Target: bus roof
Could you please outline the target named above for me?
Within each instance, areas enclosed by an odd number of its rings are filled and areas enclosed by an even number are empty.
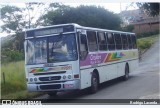
[[[78,25],[77,29],[78,28],[83,29],[93,30],[98,31],[96,30],[101,31],[108,32],[121,33],[134,34],[136,34],[131,32],[126,32],[114,30],[104,29],[99,28],[87,27]]]
[[[76,27],[80,26],[80,25],[73,23],[69,23],[67,24],[60,24],[56,25],[46,26],[38,28],[27,29],[26,31],[38,30],[46,28],[57,27],[65,26],[70,25],[72,25]]]
[[[114,30],[104,29],[98,28],[88,27],[82,26],[78,24],[74,23],[69,23],[65,24],[61,24],[48,26],[37,28],[29,29],[25,31],[28,32],[26,31],[38,30],[46,28],[57,27],[63,26],[72,25],[77,28],[82,29],[93,30],[98,31],[96,30],[101,31],[108,32],[121,33],[134,34],[136,34],[131,32],[126,32]]]

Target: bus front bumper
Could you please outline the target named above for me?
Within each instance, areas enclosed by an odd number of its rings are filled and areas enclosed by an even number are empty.
[[[55,82],[57,83],[52,82],[54,83],[37,84],[33,83],[32,85],[32,83],[28,83],[27,85],[28,91],[34,92],[37,91],[60,91],[71,90],[80,89],[80,80],[72,80],[72,81],[58,82],[60,83]]]

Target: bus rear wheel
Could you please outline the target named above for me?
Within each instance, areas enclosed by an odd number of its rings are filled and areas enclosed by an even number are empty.
[[[94,72],[93,72],[91,80],[91,93],[96,93],[98,90],[99,83],[97,74]]]
[[[124,74],[123,78],[124,81],[128,80],[129,76],[129,66],[127,64],[125,67],[125,76]]]

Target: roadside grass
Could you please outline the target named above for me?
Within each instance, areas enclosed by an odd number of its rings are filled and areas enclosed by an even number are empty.
[[[41,95],[45,93],[40,93],[34,92],[30,93],[26,90],[20,90],[22,91],[18,91],[14,93],[11,93],[4,95],[1,96],[1,99],[29,99],[36,98],[36,97]]]
[[[25,74],[24,67],[24,61],[21,61],[17,62],[13,62],[5,64],[2,64],[1,69],[1,91],[2,95],[5,95],[9,93],[14,93],[16,91],[25,90],[26,88]],[[4,83],[4,78],[5,76],[5,81]],[[4,77],[3,76],[4,73]]]
[[[34,97],[34,95],[38,95],[40,93],[31,93],[27,92],[26,87],[25,68],[24,70],[24,61],[20,61],[16,62],[11,62],[6,64],[6,63],[1,65],[1,98],[4,99],[24,99]],[[3,78],[3,73],[4,75],[4,77]],[[4,82],[4,78],[5,77],[5,80]]]
[[[154,35],[149,37],[141,38],[137,40],[137,45],[138,47],[142,52],[146,50],[147,49],[149,49],[154,42],[160,38],[160,37],[159,33],[158,35]]]

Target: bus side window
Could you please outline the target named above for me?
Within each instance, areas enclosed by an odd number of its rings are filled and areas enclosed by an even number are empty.
[[[111,50],[115,50],[115,48],[114,35],[112,33],[108,33],[108,35],[106,32],[107,39],[108,49]]]
[[[123,49],[126,50],[128,49],[128,43],[126,34],[121,34],[123,46]]]
[[[128,42],[129,49],[132,49],[132,42],[131,37],[132,36],[128,35],[127,34]]]
[[[88,53],[87,40],[86,35],[82,34],[80,34],[80,40],[79,44],[80,48],[80,59],[83,60],[85,59]]]
[[[98,38],[98,42],[99,50],[105,50],[103,51],[107,50],[107,45],[106,40],[105,33],[99,32],[97,34]]]
[[[89,51],[93,52],[98,50],[97,40],[96,33],[97,32],[91,31],[87,31],[87,35],[88,43]]]
[[[117,51],[118,50],[122,49],[122,42],[120,34],[114,34],[115,38],[116,46]]]
[[[132,44],[134,50],[135,49],[137,48],[136,37],[135,35],[131,35],[132,40]]]

